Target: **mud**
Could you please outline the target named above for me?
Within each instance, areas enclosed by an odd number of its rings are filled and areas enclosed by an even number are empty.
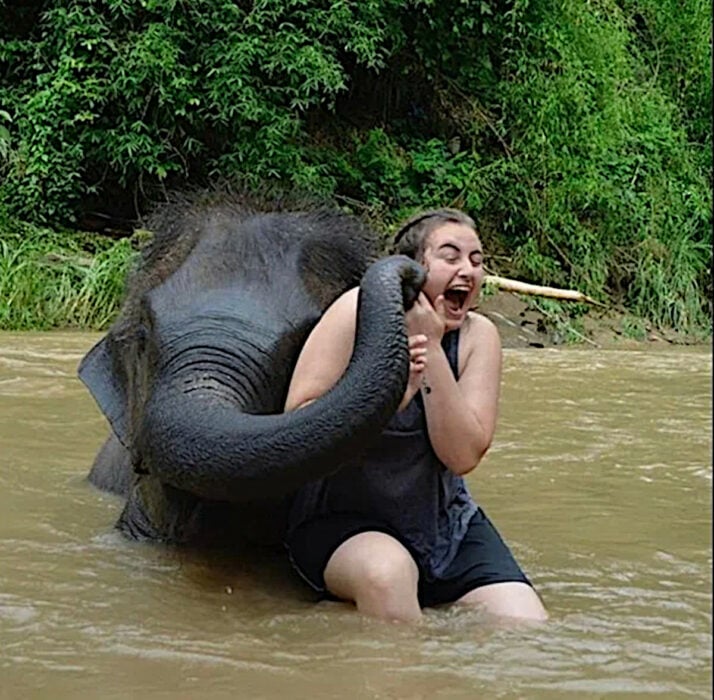
[[[508,292],[499,292],[482,300],[476,310],[492,320],[499,330],[503,347],[512,349],[535,348],[547,348],[559,346],[578,346],[611,349],[642,349],[646,347],[680,345],[711,347],[712,339],[695,338],[666,329],[657,329],[645,325],[644,337],[638,338],[628,336],[624,330],[626,314],[610,309],[593,309],[579,319],[577,324],[568,331],[558,327],[543,313],[534,307],[532,302],[525,297]]]

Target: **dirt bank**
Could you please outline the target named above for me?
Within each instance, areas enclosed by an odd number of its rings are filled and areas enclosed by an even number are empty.
[[[711,337],[704,341],[700,338],[693,338],[671,331],[652,328],[643,322],[636,336],[625,332],[627,316],[615,311],[594,309],[580,319],[577,329],[572,329],[569,333],[555,327],[542,312],[534,308],[524,297],[508,292],[498,292],[481,301],[477,310],[493,321],[499,330],[504,348],[546,348],[567,345],[571,347],[578,344],[587,347],[633,349],[656,345],[699,345],[711,347]]]

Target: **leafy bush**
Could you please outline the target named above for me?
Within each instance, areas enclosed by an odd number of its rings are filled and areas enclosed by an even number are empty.
[[[547,284],[578,287],[596,298],[621,302],[658,325],[709,327],[711,216],[711,7],[703,0],[597,0],[593,2],[517,0],[504,4],[489,0],[258,0],[254,3],[214,0],[180,3],[175,0],[36,0],[6,8],[0,27],[0,200],[15,216],[39,223],[67,223],[91,207],[136,218],[168,188],[226,178],[251,183],[280,180],[336,197],[347,207],[370,217],[385,229],[417,208],[435,205],[461,206],[478,219],[488,248],[503,252],[500,272]]]
[[[191,3],[157,0],[138,3],[127,0],[57,0],[33,5],[40,22],[3,44],[0,61],[10,79],[0,91],[0,104],[15,116],[15,152],[0,194],[16,214],[39,221],[71,220],[82,197],[116,186],[127,188],[139,198],[146,186],[152,193],[165,182],[229,175],[255,180],[286,175],[301,184],[310,184],[315,175],[303,157],[301,123],[307,109],[331,102],[348,81],[346,63],[380,67],[394,40],[386,19],[399,3],[394,0],[336,3],[266,0],[248,5],[230,0],[207,0]],[[4,23],[6,33],[11,33],[17,20]]]
[[[544,282],[576,286],[593,295],[621,294],[632,309],[658,323],[682,328],[708,323],[703,292],[708,272],[711,225],[710,174],[701,167],[702,153],[711,143],[692,144],[688,139],[685,116],[669,96],[651,67],[643,59],[630,31],[631,20],[613,3],[602,2],[586,8],[578,3],[561,3],[558,11],[531,3],[523,13],[522,23],[529,26],[508,68],[509,80],[501,83],[503,124],[507,124],[512,155],[485,185],[496,195],[487,205],[503,217],[503,228],[514,245],[518,273]]]

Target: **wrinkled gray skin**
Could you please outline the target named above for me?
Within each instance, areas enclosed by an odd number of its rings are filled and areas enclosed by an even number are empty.
[[[117,527],[130,537],[178,543],[226,543],[272,541],[280,536],[290,494],[309,480],[328,475],[359,453],[380,431],[399,404],[408,376],[408,351],[403,317],[424,282],[424,270],[406,257],[390,257],[374,263],[374,238],[356,220],[336,212],[255,212],[240,202],[175,201],[159,212],[150,224],[155,236],[127,285],[127,298],[117,322],[80,363],[79,373],[111,425],[112,432],[97,456],[89,478],[98,487],[127,497]],[[281,413],[290,378],[302,344],[322,313],[342,292],[360,283],[356,346],[345,375],[329,393],[297,412]]]

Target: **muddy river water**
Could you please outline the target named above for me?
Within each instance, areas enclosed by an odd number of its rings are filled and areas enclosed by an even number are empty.
[[[494,625],[473,611],[451,608],[429,610],[420,626],[390,625],[363,619],[341,603],[317,603],[280,561],[247,560],[227,555],[203,556],[125,540],[112,530],[121,502],[90,487],[84,477],[106,433],[106,424],[75,374],[77,362],[99,336],[55,332],[50,334],[0,334],[0,698],[246,698],[267,700],[297,698],[451,699],[468,698],[711,698],[712,542],[711,349],[619,350],[506,350],[501,417],[495,443],[485,462],[467,479],[471,490],[500,529],[541,594],[553,618],[536,627]]]

